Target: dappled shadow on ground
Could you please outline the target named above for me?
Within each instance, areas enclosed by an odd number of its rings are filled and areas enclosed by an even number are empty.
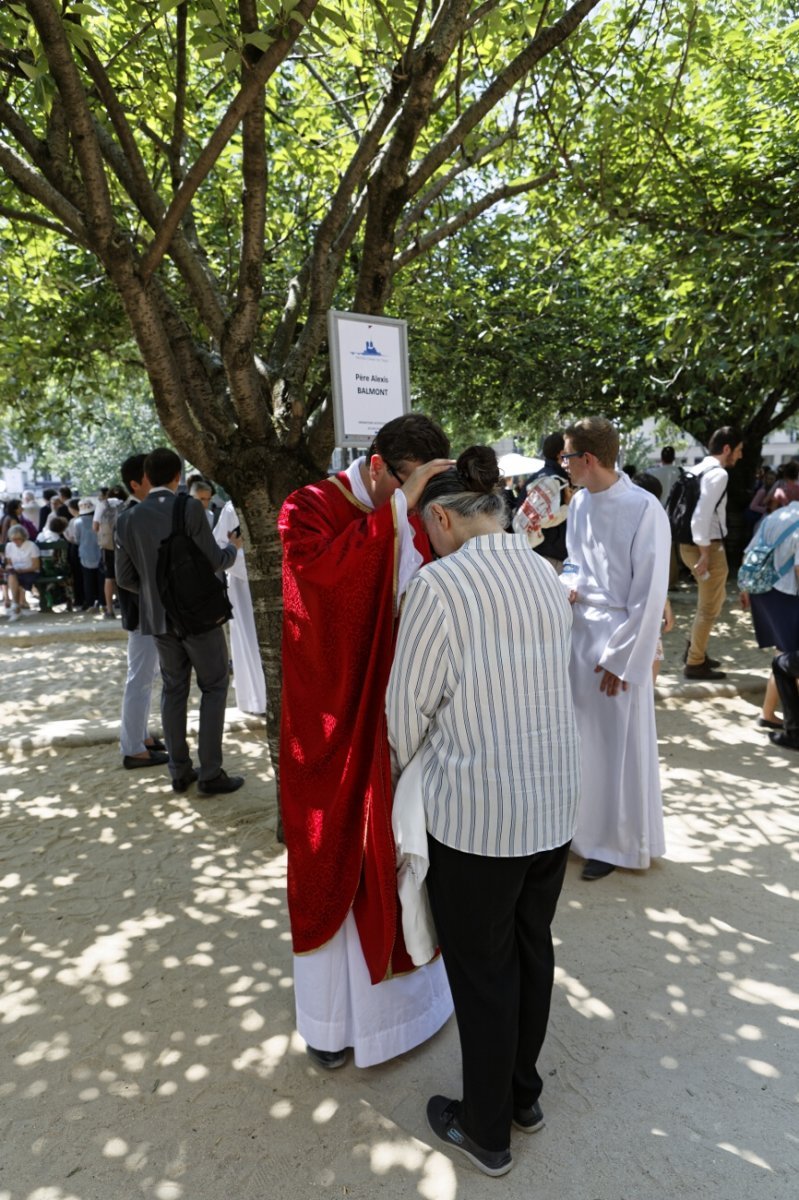
[[[4,762],[0,964],[3,979],[1,1096],[14,1124],[0,1173],[0,1200],[205,1200],[332,1196],[417,1195],[433,1200],[493,1196],[497,1189],[603,1200],[659,1200],[663,1195],[788,1198],[797,1146],[789,1111],[797,1090],[790,1062],[799,1016],[795,930],[798,791],[787,760],[753,731],[751,704],[728,701],[674,706],[659,713],[671,856],[647,873],[619,872],[594,885],[583,884],[571,863],[556,925],[558,968],[550,1035],[541,1061],[548,1128],[533,1138],[514,1135],[515,1168],[505,1185],[488,1180],[431,1148],[423,1114],[430,1093],[459,1094],[459,1058],[454,1021],[428,1045],[380,1068],[320,1073],[309,1064],[295,1031],[283,853],[274,836],[275,812],[260,739],[246,734],[228,747],[229,765],[249,776],[245,790],[218,800],[173,796],[162,775],[120,770],[112,747],[31,752]]]

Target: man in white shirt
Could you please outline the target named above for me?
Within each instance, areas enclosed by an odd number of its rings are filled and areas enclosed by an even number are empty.
[[[692,543],[680,543],[681,560],[692,572],[697,582],[698,593],[697,608],[691,632],[684,673],[686,678],[708,680],[725,678],[725,673],[715,669],[719,663],[707,658],[707,646],[710,634],[724,603],[728,570],[724,541],[727,531],[726,515],[727,471],[739,461],[743,452],[743,439],[741,430],[734,426],[723,426],[712,434],[708,446],[709,454],[693,471],[700,479],[700,493],[691,521]]]
[[[671,537],[668,519],[657,498],[617,471],[618,433],[608,420],[593,416],[579,421],[565,431],[565,452],[561,460],[579,490],[570,503],[567,521],[567,560],[561,580],[568,579],[576,593],[570,672],[584,767],[581,798],[572,849],[586,860],[581,878],[590,882],[605,877],[617,867],[644,869],[665,850],[654,705],[652,668],[666,600]]]

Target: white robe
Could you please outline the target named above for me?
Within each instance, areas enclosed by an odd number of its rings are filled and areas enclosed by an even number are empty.
[[[602,492],[578,491],[569,508],[566,543],[570,562],[577,565],[577,573],[564,576],[576,590],[570,672],[581,745],[583,786],[572,848],[578,855],[640,870],[665,852],[652,671],[667,592],[671,538],[669,522],[659,501],[621,474],[617,482]],[[628,683],[628,689],[611,698],[599,691],[603,673],[594,671],[600,665]]]
[[[297,1029],[308,1045],[320,1050],[336,1051],[352,1046],[356,1067],[373,1066],[407,1052],[430,1038],[446,1023],[453,1011],[453,1004],[442,957],[408,973],[372,985],[361,946],[354,915],[350,910],[341,927],[330,941],[316,951],[293,957]]]
[[[231,653],[233,662],[233,678],[237,707],[244,713],[263,714],[266,710],[266,687],[258,643],[246,566],[243,550],[239,550],[235,561],[227,572],[229,596],[233,610],[233,618],[229,624]],[[227,501],[212,532],[217,542],[222,547],[228,546],[228,534],[240,524],[232,503]]]

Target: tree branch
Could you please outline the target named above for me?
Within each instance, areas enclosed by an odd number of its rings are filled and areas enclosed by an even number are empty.
[[[85,241],[80,241],[72,230],[63,225],[35,213],[13,208],[0,203],[0,217],[4,217],[12,222],[22,222],[46,229],[75,244],[85,246]]]
[[[326,93],[355,137],[357,143],[360,139],[361,134],[357,124],[345,104],[343,99],[339,97],[312,63],[310,56],[306,55],[299,59],[312,77]]]
[[[419,237],[412,246],[394,257],[392,265],[392,276],[420,256],[474,221],[483,213],[500,202],[528,192],[554,179],[557,175],[557,169],[553,168],[524,183],[503,185],[463,208],[456,215],[437,228]]]
[[[290,18],[285,32],[273,30],[274,40],[260,58],[257,64],[219,122],[206,145],[187,173],[182,184],[173,197],[163,221],[148,251],[142,267],[142,274],[145,281],[149,279],[161,261],[193,197],[237,129],[249,107],[262,91],[267,81],[285,58],[296,41],[319,0],[300,0],[294,10],[302,20]],[[48,0],[35,0],[40,4]]]
[[[70,129],[73,145],[80,167],[85,194],[87,229],[92,244],[102,256],[107,252],[115,232],[113,213],[105,171],[85,93],[65,31],[63,21],[51,0],[25,0],[27,8],[40,36],[50,69],[62,100]]]
[[[187,7],[186,0],[181,0],[176,12],[177,26],[175,101],[172,135],[169,150],[169,157],[173,190],[177,191],[182,180],[182,161],[185,131],[186,94],[187,82],[187,47],[186,43],[187,23]]]
[[[536,35],[515,58],[500,73],[477,99],[450,128],[436,145],[428,152],[408,179],[407,196],[415,196],[428,180],[479,123],[539,61],[567,39],[591,11],[599,4],[600,0],[577,0],[559,20]]]
[[[406,214],[397,232],[397,241],[402,241],[413,225],[417,223],[452,182],[467,171],[471,170],[488,156],[519,134],[515,118],[514,122],[504,131],[496,136],[472,153],[455,162],[446,173],[438,177]]]
[[[89,237],[81,215],[60,192],[55,189],[44,176],[34,170],[6,142],[0,142],[0,165],[6,172],[20,191],[35,200],[60,220],[71,232],[74,239],[84,246],[89,245]]]
[[[256,96],[244,115],[242,127],[242,175],[243,179],[241,252],[237,285],[237,301],[222,342],[222,354],[232,393],[235,397],[242,432],[250,440],[261,440],[266,433],[264,408],[260,403],[260,381],[252,347],[260,315],[266,210],[267,168],[265,148],[265,99],[262,89]],[[258,25],[255,0],[239,0],[241,28],[244,35],[256,32]]]
[[[221,341],[224,325],[224,314],[217,281],[208,267],[201,247],[191,247],[182,230],[178,230],[170,246],[170,254],[196,305],[198,313],[217,342]],[[163,203],[147,179],[144,192],[139,189],[139,180],[132,172],[128,158],[112,138],[105,126],[96,122],[96,133],[102,153],[138,210],[151,227],[155,226],[164,211]]]

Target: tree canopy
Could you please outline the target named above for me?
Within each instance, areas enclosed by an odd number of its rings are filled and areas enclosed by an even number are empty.
[[[99,387],[103,357],[144,366],[162,425],[179,451],[231,492],[251,537],[250,574],[267,671],[274,693],[279,602],[278,506],[290,489],[325,471],[333,441],[326,346],[328,308],[411,316],[418,389],[460,428],[492,429],[501,402],[505,428],[532,413],[601,406],[628,415],[652,405],[695,430],[710,409],[739,414],[756,393],[763,414],[795,400],[795,281],[793,240],[797,129],[794,93],[796,34],[791,5],[691,0],[482,0],[342,0],[210,0],[201,9],[181,0],[13,0],[0,9],[0,243],[6,287],[0,397],[35,409],[51,376],[41,363],[59,359],[70,379]],[[62,404],[75,392],[65,385],[46,393]]]

